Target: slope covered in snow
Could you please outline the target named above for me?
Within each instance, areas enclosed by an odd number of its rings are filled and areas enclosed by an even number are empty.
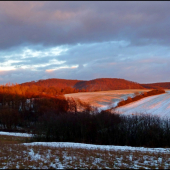
[[[129,96],[133,97],[135,93],[139,92],[139,93],[148,91],[150,90],[142,89],[128,89],[126,90],[113,90],[107,91],[89,92],[83,92],[77,93],[65,94],[65,96],[66,98],[71,97],[75,99],[80,99],[81,101],[90,103],[90,105],[98,107],[103,110],[108,108],[110,106],[114,106],[122,99],[127,99],[128,95]]]
[[[138,101],[134,102],[118,108],[115,110],[121,114],[127,115],[134,114],[140,114],[140,113],[144,114],[148,114],[155,115],[157,116],[170,118],[170,91],[166,91],[166,93],[165,94],[157,95],[149,97],[147,97]]]

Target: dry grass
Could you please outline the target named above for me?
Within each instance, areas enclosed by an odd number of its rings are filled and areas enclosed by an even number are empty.
[[[45,169],[58,169],[56,168],[63,169],[73,169],[77,168],[94,169],[123,169],[128,168],[130,169],[149,168],[156,169],[154,168],[166,169],[170,168],[170,153],[145,152],[137,151],[120,151],[122,150],[117,151],[111,150],[113,151],[103,150],[94,150],[74,148],[67,148],[44,146],[26,146],[19,144],[6,144],[2,142],[0,144],[0,168],[9,169],[40,169],[38,168]]]
[[[24,137],[12,136],[4,135],[0,135],[0,144],[17,144],[27,142],[29,141],[29,138],[28,137]]]

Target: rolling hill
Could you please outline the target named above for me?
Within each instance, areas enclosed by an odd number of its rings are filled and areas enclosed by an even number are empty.
[[[87,81],[77,80],[59,79],[49,79],[29,82],[23,83],[20,85],[30,86],[37,85],[35,86],[48,87],[56,87],[61,88],[70,87],[81,90],[84,89],[87,91],[101,91],[112,90],[131,89],[144,89],[144,87],[138,83],[122,79],[114,78],[99,78],[101,79],[96,79]]]
[[[103,91],[112,90],[131,89],[159,89],[161,88],[166,89],[170,89],[170,82],[157,83],[145,84],[141,84],[127,80],[123,79],[115,78],[101,78],[90,80],[84,81],[86,80],[80,80],[62,79],[61,79],[54,78],[50,79],[34,81],[23,83],[21,85],[29,86],[29,87],[34,85],[42,87],[47,87],[45,88],[52,87],[56,87],[62,89],[68,87],[74,88],[80,90],[91,91]]]
[[[152,89],[161,88],[166,89],[170,89],[170,82],[160,82],[162,83],[158,83],[144,84],[140,84],[145,88],[150,88],[148,89],[154,88]]]

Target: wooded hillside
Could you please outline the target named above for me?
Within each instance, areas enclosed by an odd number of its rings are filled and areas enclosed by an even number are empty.
[[[73,88],[77,90],[86,91],[100,91],[111,90],[130,89],[143,89],[145,88],[138,83],[122,79],[114,78],[99,78],[101,79],[96,79],[87,81],[77,80],[58,79],[54,79],[40,80],[36,82],[34,81],[21,84],[23,86],[30,86],[28,87],[35,86],[42,87],[46,88],[53,87],[60,89],[60,90],[64,88],[69,88],[67,87]]]
[[[170,89],[170,82],[164,82],[160,83],[156,83],[146,84],[141,84],[144,88],[153,89],[163,88],[164,89]]]

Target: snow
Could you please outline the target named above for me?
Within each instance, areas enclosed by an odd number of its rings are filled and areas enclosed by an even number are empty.
[[[139,147],[123,146],[107,145],[100,145],[88,144],[80,143],[64,142],[33,142],[31,143],[23,143],[23,145],[30,146],[45,146],[52,147],[69,148],[77,148],[93,150],[114,150],[129,151],[133,151],[150,152],[164,152],[162,153],[170,152],[170,148],[151,148]]]
[[[169,169],[170,167],[170,157],[169,159],[170,152],[170,148],[153,148],[135,147],[125,146],[103,145],[99,145],[79,143],[63,142],[35,142],[31,143],[26,143],[20,144],[6,145],[0,148],[0,158],[1,162],[0,167],[2,169],[16,169],[20,168],[27,169],[47,169],[51,168],[58,169],[94,169],[130,169],[144,169],[158,168]]]
[[[32,135],[33,134],[24,133],[20,133],[8,132],[4,132],[0,131],[0,135],[14,136],[23,137],[31,137]]]
[[[167,91],[167,93],[159,95],[151,96],[152,97],[147,97],[138,101],[134,102],[118,108],[116,110],[118,113],[126,115],[137,114],[143,113],[144,114],[148,114],[155,115],[157,116],[170,118],[170,91]]]
[[[148,91],[150,90],[142,89],[127,89],[123,90],[112,90],[108,91],[90,92],[82,92],[69,94],[65,94],[65,96],[66,98],[73,97],[75,100],[80,99],[81,101],[90,103],[90,105],[98,107],[101,110],[106,109],[110,106],[115,106],[119,100],[120,101],[122,99],[127,99],[128,96],[134,96],[134,93],[139,92],[139,93]]]

